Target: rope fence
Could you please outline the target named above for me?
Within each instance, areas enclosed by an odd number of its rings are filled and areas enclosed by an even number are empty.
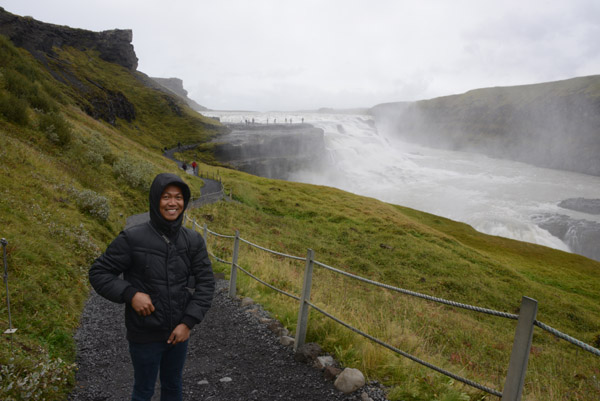
[[[282,294],[292,298],[300,302],[296,334],[295,350],[302,346],[305,342],[308,319],[308,308],[310,307],[348,329],[394,352],[424,366],[470,386],[498,397],[503,401],[517,401],[521,399],[526,369],[532,341],[534,325],[595,355],[600,356],[600,350],[555,329],[535,319],[537,312],[537,301],[527,297],[523,297],[518,315],[472,305],[461,303],[416,292],[371,280],[327,265],[314,259],[314,252],[309,249],[306,257],[300,257],[279,252],[260,246],[240,237],[239,232],[232,236],[220,234],[208,229],[206,224],[200,226],[197,222],[186,215],[186,219],[192,222],[193,228],[202,228],[206,242],[209,234],[222,239],[234,239],[232,261],[225,261],[210,253],[217,261],[231,265],[230,287],[229,292],[230,297],[235,297],[237,269],[264,285]],[[490,388],[431,364],[418,358],[356,328],[336,317],[310,302],[310,292],[312,280],[312,272],[315,265],[335,273],[372,285],[392,291],[438,303],[467,310],[518,321],[506,379],[503,392]],[[252,274],[238,264],[239,248],[240,241],[258,249],[282,257],[306,262],[302,292],[301,296],[294,295],[275,287]]]

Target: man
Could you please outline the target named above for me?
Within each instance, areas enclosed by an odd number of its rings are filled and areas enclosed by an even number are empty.
[[[205,243],[201,235],[192,230],[182,226],[184,212],[190,199],[190,188],[175,174],[161,173],[156,176],[151,186],[149,196],[149,209],[150,221],[124,230],[114,239],[105,252],[91,266],[89,274],[90,282],[98,294],[114,302],[125,303],[125,321],[130,353],[134,371],[133,401],[151,400],[157,376],[160,371],[161,401],[182,400],[182,373],[187,351],[188,338],[193,327],[203,319],[211,305],[214,293],[215,282]],[[193,293],[186,288],[188,281],[195,281]]]

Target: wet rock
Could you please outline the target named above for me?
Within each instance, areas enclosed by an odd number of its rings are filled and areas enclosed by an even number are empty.
[[[588,258],[600,261],[600,230],[600,223],[587,220],[574,219],[568,216],[560,214],[541,214],[532,217],[532,219],[539,227],[548,231],[554,236],[560,239],[567,244],[572,252],[588,257]]]
[[[291,172],[302,170],[320,171],[329,161],[325,145],[323,130],[307,124],[227,124],[231,132],[218,138],[215,143],[214,152],[215,156],[220,162],[229,164],[239,170],[252,174],[268,178],[288,179]]]
[[[585,213],[597,215],[600,214],[600,199],[573,198],[569,198],[560,202],[557,206],[564,208]]]

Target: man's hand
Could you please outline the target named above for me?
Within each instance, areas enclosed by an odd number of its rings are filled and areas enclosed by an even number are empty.
[[[189,327],[183,323],[182,323],[178,325],[177,325],[171,334],[167,342],[168,344],[172,344],[174,345],[179,343],[184,342],[189,339],[190,334],[190,330],[191,331]]]
[[[138,315],[143,316],[148,316],[155,311],[154,305],[153,305],[150,297],[147,293],[137,292],[133,297],[131,301],[131,305]]]

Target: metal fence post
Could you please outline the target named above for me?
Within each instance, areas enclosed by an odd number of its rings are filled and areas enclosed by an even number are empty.
[[[294,346],[294,352],[305,343],[307,329],[309,306],[307,303],[310,299],[310,295],[312,283],[312,278],[314,259],[314,252],[312,249],[308,249],[307,253],[306,262],[303,285],[300,301]]]
[[[501,401],[517,401],[521,400],[524,382],[532,340],[535,319],[537,314],[537,301],[531,298],[526,297],[522,297],[518,320],[510,361],[503,391]]]
[[[236,294],[237,267],[238,256],[239,250],[239,232],[237,229],[235,232],[234,246],[231,267],[230,279],[229,292],[229,298],[235,298]]]
[[[208,230],[206,222],[203,226],[203,234],[205,242],[206,243],[208,239],[207,234],[208,236]]]
[[[11,334],[16,333],[17,329],[12,327],[12,323],[9,292],[8,279],[8,271],[7,262],[6,247],[8,243],[5,238],[1,238],[0,240],[3,250],[3,257],[4,271],[3,280],[6,286],[6,295],[8,314],[9,324],[9,328],[3,334]]]

